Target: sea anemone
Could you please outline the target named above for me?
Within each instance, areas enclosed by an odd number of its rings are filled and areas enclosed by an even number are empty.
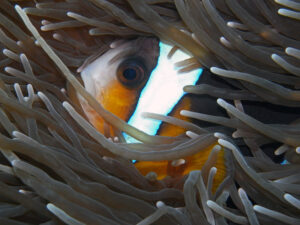
[[[0,59],[0,224],[20,225],[24,224],[110,224],[133,224],[144,225],[157,224],[172,225],[215,224],[219,225],[234,224],[292,224],[300,224],[300,91],[300,3],[290,0],[186,0],[19,0],[2,0],[0,6],[0,46],[2,50]],[[183,72],[203,67],[209,80],[184,88],[185,92],[195,94],[200,102],[203,97],[211,99],[223,114],[182,111],[181,115],[201,121],[193,123],[166,116],[150,114],[145,115],[187,129],[186,135],[176,137],[151,136],[129,125],[103,108],[84,88],[78,80],[78,73],[82,67],[109,49],[111,44],[120,39],[134,38],[140,36],[155,36],[174,46],[169,54],[179,49],[193,56],[179,64]],[[208,159],[200,170],[193,170],[181,179],[182,187],[175,187],[162,180],[158,180],[155,173],[141,174],[132,163],[133,159],[142,161],[177,160],[200,152],[214,144]],[[116,133],[126,133],[141,142],[134,144],[126,143],[120,139],[116,142],[106,138],[87,121],[81,109],[72,99],[70,88],[80,94],[101,117],[115,128]],[[219,173],[215,165],[220,149],[225,152],[226,176],[214,191],[214,177]]]

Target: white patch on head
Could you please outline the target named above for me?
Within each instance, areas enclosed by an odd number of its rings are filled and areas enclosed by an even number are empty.
[[[90,64],[85,68],[83,70],[81,73],[81,77],[84,83],[85,88],[88,92],[94,96],[94,97],[98,95],[100,90],[105,90],[105,88],[110,83],[117,80],[116,73],[117,69],[119,65],[120,61],[112,63],[109,63],[110,60],[118,54],[123,51],[127,44],[123,44],[113,49],[111,49],[102,55]]]
[[[143,118],[142,113],[145,112],[157,113],[167,115],[174,107],[182,97],[184,94],[183,87],[187,85],[192,85],[196,83],[200,76],[202,71],[201,69],[194,70],[190,72],[182,74],[178,74],[178,70],[175,68],[174,64],[185,59],[190,58],[190,56],[178,49],[171,59],[168,59],[167,56],[172,47],[172,46],[160,42],[160,52],[157,66],[153,71],[146,85],[142,91],[136,109],[134,113],[128,122],[131,125],[151,135],[155,135],[159,127],[161,122],[155,120]],[[127,142],[136,142],[136,140],[126,135],[125,136]]]

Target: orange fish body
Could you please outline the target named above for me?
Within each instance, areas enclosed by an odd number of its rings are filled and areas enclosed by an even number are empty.
[[[153,172],[157,175],[157,179],[160,180],[167,178],[172,182],[171,186],[172,185],[176,184],[178,179],[179,180],[186,175],[191,171],[196,170],[200,170],[208,159],[210,155],[212,149],[217,143],[210,146],[205,149],[198,149],[201,150],[199,153],[177,160],[173,161],[167,161],[165,160],[152,162],[147,161],[143,162],[136,162],[135,167],[145,176],[151,172]],[[214,166],[217,168],[217,172],[214,178],[212,191],[215,192],[220,183],[223,181],[226,175],[226,165],[224,153],[224,149],[221,149],[218,154],[217,159]],[[191,122],[189,119],[179,114],[181,110],[191,110],[192,100],[186,95],[176,106],[172,112],[169,115],[179,119]],[[165,136],[172,136],[174,137],[183,134],[187,131],[184,128],[169,124],[163,123],[158,131],[158,135]]]
[[[142,90],[150,76],[157,63],[159,51],[158,42],[157,38],[140,38],[122,43],[116,46],[90,64],[82,70],[81,75],[85,88],[101,103],[103,107],[125,121],[128,121],[136,106]],[[204,149],[199,149],[200,152],[196,154],[177,161],[168,161],[164,160],[155,162],[141,161],[135,163],[136,168],[145,176],[150,172],[154,172],[157,176],[157,180],[170,179],[180,179],[186,175],[191,171],[201,169],[207,160],[214,145]],[[85,101],[81,96],[77,96],[84,113],[97,130],[109,137],[114,137],[114,131]],[[214,178],[214,185],[213,190],[214,192],[226,175],[226,169],[224,155],[224,151],[220,150],[215,165],[217,172]],[[188,121],[191,120],[179,114],[182,109],[190,110],[193,103],[189,95],[184,95],[181,99],[169,114],[174,117]],[[185,133],[186,129],[172,125],[163,123],[158,130],[157,135],[168,136],[177,136]]]

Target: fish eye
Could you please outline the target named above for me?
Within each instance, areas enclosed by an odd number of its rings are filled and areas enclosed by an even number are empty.
[[[119,66],[117,70],[117,76],[120,82],[125,86],[129,88],[136,88],[140,86],[140,85],[144,83],[146,76],[146,67],[145,67],[143,62],[139,59],[129,59],[124,61],[119,65]]]

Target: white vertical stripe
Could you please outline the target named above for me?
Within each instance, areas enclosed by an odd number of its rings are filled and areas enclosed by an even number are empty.
[[[173,63],[189,58],[190,56],[178,49],[171,59],[168,59],[167,56],[172,47],[164,43],[160,42],[160,53],[157,66],[153,71],[146,85],[142,91],[135,111],[128,122],[131,125],[151,135],[155,135],[159,127],[161,122],[154,120],[144,118],[140,115],[144,112],[149,112],[167,115],[174,107],[182,97],[184,94],[183,87],[187,85],[192,85],[196,83],[202,73],[202,69],[199,69],[179,75]],[[136,142],[134,139],[125,135],[126,140],[129,142]]]

